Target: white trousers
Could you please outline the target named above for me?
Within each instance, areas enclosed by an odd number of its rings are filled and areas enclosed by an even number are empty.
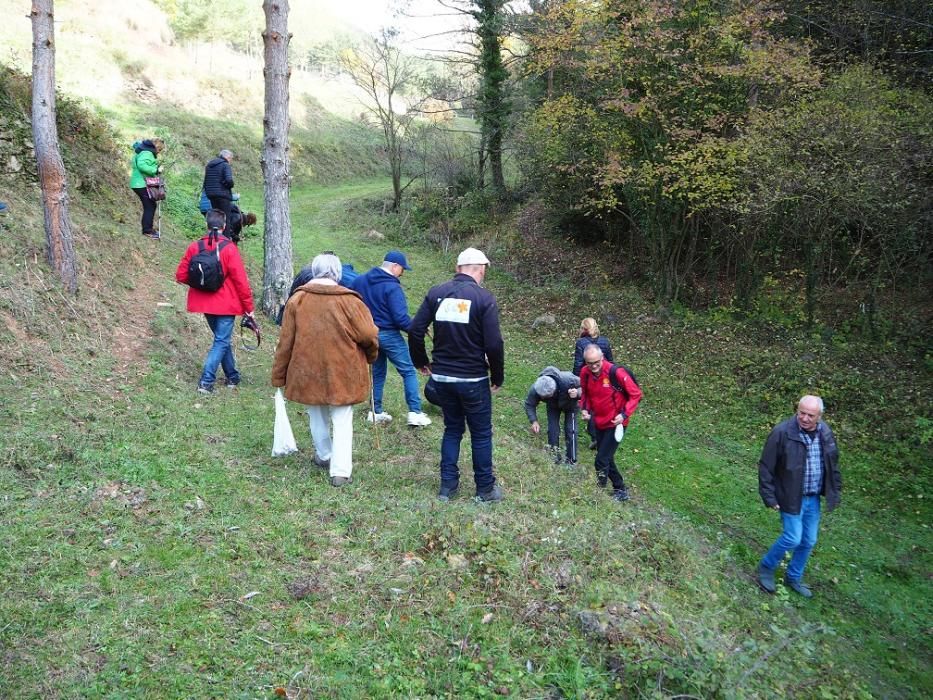
[[[352,472],[353,406],[324,406],[306,406],[309,417],[309,426],[317,457],[321,460],[330,460],[330,477],[350,477]],[[331,436],[331,425],[334,429]]]

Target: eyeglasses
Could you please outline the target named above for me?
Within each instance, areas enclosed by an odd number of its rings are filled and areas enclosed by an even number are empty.
[[[600,367],[602,363],[602,360],[597,360],[599,361],[587,362],[586,361],[586,365],[592,368],[596,367]]]

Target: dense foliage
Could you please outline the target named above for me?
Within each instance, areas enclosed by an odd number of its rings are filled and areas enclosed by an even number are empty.
[[[799,279],[808,321],[813,321],[828,290],[847,289],[851,312],[860,307],[872,332],[878,329],[876,313],[885,291],[899,284],[920,289],[929,284],[930,174],[933,113],[929,95],[904,86],[867,60],[839,69],[838,54],[800,39],[799,27],[775,4],[697,0],[566,0],[535,4],[536,12],[525,36],[529,46],[526,75],[533,103],[515,134],[524,170],[563,228],[581,242],[624,250],[631,276],[649,281],[660,301],[751,305],[768,275]]]

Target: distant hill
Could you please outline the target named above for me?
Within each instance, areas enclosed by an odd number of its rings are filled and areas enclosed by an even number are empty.
[[[131,101],[152,104],[167,102],[196,115],[246,121],[261,117],[263,106],[262,55],[250,57],[219,43],[177,40],[163,11],[154,3],[146,0],[128,3],[117,0],[75,0],[56,3],[57,83],[64,92],[85,98],[105,108]],[[293,5],[290,15],[293,61],[291,116],[297,125],[314,116],[315,102],[339,117],[352,118],[361,112],[356,92],[347,79],[304,69],[309,47],[327,40],[361,38],[361,33],[330,14],[325,3],[315,0]],[[31,26],[27,7],[13,0],[0,0],[0,44],[5,48],[0,61],[28,74],[31,69]],[[261,20],[254,32],[261,32]]]

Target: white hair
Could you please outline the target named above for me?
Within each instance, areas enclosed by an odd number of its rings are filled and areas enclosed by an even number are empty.
[[[226,160],[232,159],[233,154],[230,150],[226,149],[222,149],[218,154],[218,156]]]
[[[317,256],[312,260],[311,267],[314,279],[323,278],[330,279],[339,284],[342,276],[342,268],[340,259],[335,254],[322,254]]]
[[[819,410],[821,414],[824,412],[824,403],[821,397],[813,395],[804,395],[799,399],[798,404],[798,408],[804,401],[814,400],[817,402]]]

